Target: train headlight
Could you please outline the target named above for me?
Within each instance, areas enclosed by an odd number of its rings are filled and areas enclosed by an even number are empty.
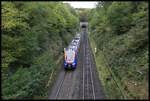
[[[74,65],[75,65],[75,63],[71,64]]]
[[[64,65],[67,65],[67,63],[64,63]]]

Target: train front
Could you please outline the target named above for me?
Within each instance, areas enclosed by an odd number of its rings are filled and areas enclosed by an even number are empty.
[[[71,50],[67,50],[69,51],[65,51],[64,54],[64,68],[67,69],[75,69],[76,68],[77,58],[75,51]]]

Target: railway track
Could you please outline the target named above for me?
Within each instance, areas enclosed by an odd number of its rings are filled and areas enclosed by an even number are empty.
[[[72,91],[71,87],[73,86],[72,82],[73,74],[73,70],[72,72],[70,71],[65,71],[65,73],[62,80],[61,81],[57,87],[57,89],[55,95],[55,99],[65,99],[65,98],[69,99],[71,95],[70,94],[69,92],[73,92]]]
[[[60,90],[62,86],[66,76],[67,72],[65,72],[64,78],[62,80],[57,90],[55,98],[56,100],[60,92]]]
[[[82,94],[82,99],[95,99],[95,95],[96,97],[95,92],[93,78],[92,67],[91,55],[90,55],[91,53],[89,49],[90,48],[88,39],[86,35],[86,32],[83,32],[84,40],[83,38],[83,43],[84,43],[82,47],[83,49],[83,56],[81,56],[85,58],[82,58],[82,63],[83,61],[82,66],[82,91],[83,89]]]
[[[63,67],[59,74],[57,78],[56,82],[52,88],[51,92],[50,93],[49,99],[89,99],[93,100],[98,99],[103,99],[105,98],[103,92],[103,88],[100,83],[98,78],[95,62],[94,64],[94,60],[87,35],[87,34],[86,30],[82,30],[81,39],[81,43],[78,54],[77,59],[77,66],[76,70],[72,71],[65,71]]]

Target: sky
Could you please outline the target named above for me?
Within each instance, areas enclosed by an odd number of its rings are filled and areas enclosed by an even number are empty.
[[[80,1],[76,2],[74,1],[70,2],[72,1],[69,2],[65,1],[62,3],[69,3],[72,7],[77,8],[95,8],[96,6],[94,5],[98,2],[94,2],[90,1],[92,2]]]

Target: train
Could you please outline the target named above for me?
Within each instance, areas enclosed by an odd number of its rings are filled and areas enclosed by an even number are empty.
[[[64,56],[64,68],[67,69],[75,69],[77,64],[77,54],[74,50],[70,49],[66,50],[65,49]]]
[[[77,65],[77,55],[79,51],[80,42],[81,36],[80,34],[76,34],[75,38],[74,38],[66,50],[64,47],[64,60],[63,65],[64,63],[64,69],[74,69],[72,70],[76,69]]]

